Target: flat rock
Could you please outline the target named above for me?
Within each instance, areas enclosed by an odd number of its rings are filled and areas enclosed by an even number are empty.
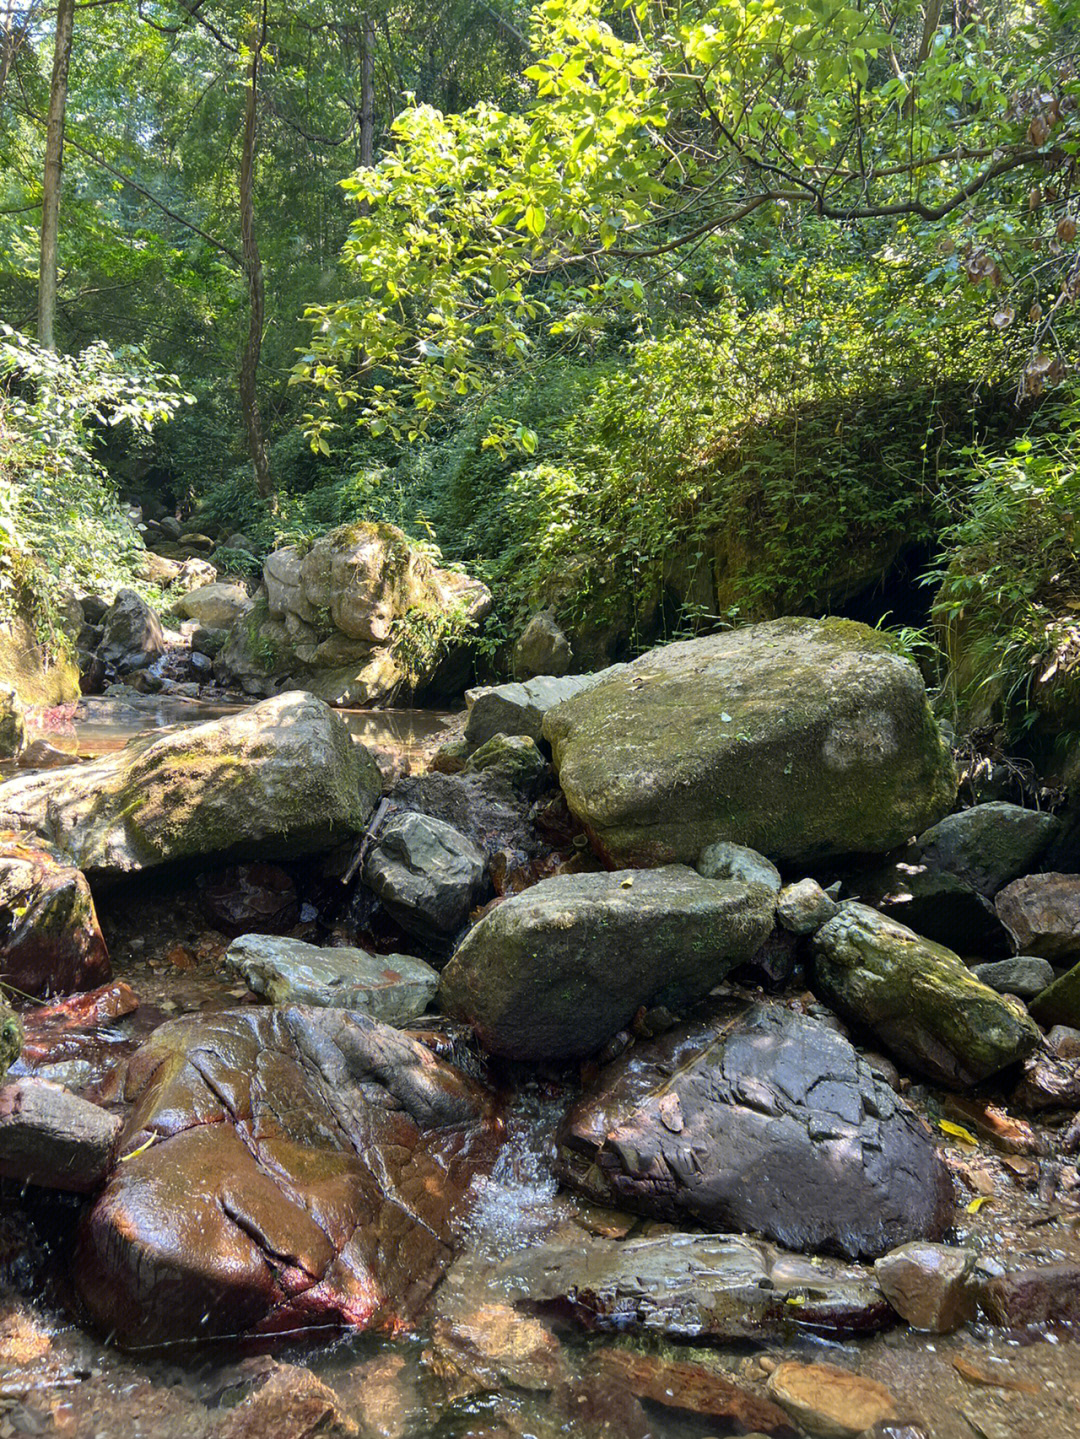
[[[491,1271],[491,1287],[526,1309],[568,1315],[584,1328],[606,1332],[658,1334],[674,1340],[701,1342],[784,1339],[801,1332],[841,1337],[872,1333],[892,1323],[892,1313],[870,1270],[863,1267],[784,1253],[769,1244],[737,1236],[672,1234],[657,1238],[625,1241],[593,1239],[571,1246],[543,1243],[511,1256]]]
[[[612,868],[694,862],[706,846],[722,839],[750,846],[779,864],[817,861],[850,853],[881,853],[893,848],[947,813],[957,790],[953,761],[930,712],[921,675],[878,633],[851,621],[786,618],[658,648],[628,665],[607,671],[594,685],[547,712],[543,726],[569,806],[587,828],[599,853]]]
[[[244,980],[254,992],[276,1005],[297,1004],[357,1010],[388,1024],[400,1026],[423,1014],[438,988],[439,974],[420,959],[403,955],[378,955],[347,947],[321,948],[293,938],[250,934],[235,939],[224,955],[224,966]]]
[[[411,1323],[453,1256],[455,1225],[463,1219],[469,1182],[493,1163],[497,1131],[484,1092],[416,1041],[359,1013],[287,1006],[188,1016],[160,1026],[129,1064],[125,1098],[133,1107],[119,1145],[124,1161],[82,1222],[72,1274],[91,1317],[123,1347],[339,1327],[397,1331]]]
[[[631,1020],[641,1006],[663,1005],[674,1011],[711,990],[729,971],[752,957],[772,929],[775,894],[764,885],[704,879],[683,865],[654,870],[557,876],[512,896],[485,915],[464,939],[442,974],[439,1003],[446,1013],[469,1022],[488,1051],[515,1059],[561,1061],[588,1056]]]
[[[1061,830],[1060,822],[1054,816],[1000,801],[993,801],[951,814],[917,837],[915,849],[922,863],[932,870],[951,874],[989,899],[1011,881],[1029,872]]]
[[[1080,875],[1050,873],[1029,875],[1006,886],[994,900],[998,915],[1014,936],[1015,948],[1018,953],[1039,956],[1058,963],[1080,956]]]
[[[13,779],[0,785],[0,823],[48,836],[73,863],[90,875],[115,876],[193,858],[278,859],[324,850],[363,831],[382,790],[377,764],[363,747],[354,743],[343,721],[321,702],[300,691],[276,696],[235,715],[135,740],[120,752],[75,768]]]
[[[758,1232],[790,1248],[873,1257],[908,1239],[941,1236],[952,1217],[951,1182],[926,1124],[876,1076],[847,1041],[827,1025],[774,1004],[755,1006],[734,1022],[726,1016],[640,1044],[605,1069],[593,1089],[572,1105],[558,1134],[558,1176],[592,1199],[681,1224],[691,1222],[714,1230]]]
[[[1054,971],[1048,960],[1033,956],[1016,956],[1012,958],[972,966],[972,973],[981,981],[1000,993],[1013,994],[1023,999],[1029,999],[1041,994],[1054,980]]]
[[[814,991],[849,1021],[869,1027],[902,1062],[950,1087],[964,1088],[1026,1057],[1040,1043],[1040,1031],[1020,1006],[980,982],[951,950],[924,939],[907,928],[862,904],[849,904],[814,937]]]
[[[949,1333],[975,1317],[978,1288],[975,1275],[976,1255],[973,1250],[916,1240],[901,1246],[876,1261],[875,1272],[883,1292],[896,1312],[915,1329],[935,1333]]]
[[[395,814],[384,824],[366,855],[362,872],[363,880],[402,928],[423,938],[452,936],[463,927],[484,877],[484,855],[470,839],[445,822],[417,812]]]
[[[767,1388],[772,1398],[806,1430],[825,1439],[854,1439],[877,1423],[899,1418],[896,1399],[884,1385],[830,1364],[805,1364],[789,1360],[779,1365],[770,1377]]]
[[[31,837],[10,833],[0,836],[0,980],[20,994],[40,998],[90,989],[111,978],[110,962],[88,883],[79,870],[63,862],[52,847],[37,845]]]

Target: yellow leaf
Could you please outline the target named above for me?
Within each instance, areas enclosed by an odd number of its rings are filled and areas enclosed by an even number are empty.
[[[942,1119],[938,1121],[938,1125],[942,1132],[966,1145],[977,1147],[978,1142],[975,1136],[968,1130],[962,1126],[951,1121]]]
[[[983,1206],[991,1201],[991,1196],[978,1196],[974,1198],[965,1206],[966,1212],[973,1214],[977,1214]]]

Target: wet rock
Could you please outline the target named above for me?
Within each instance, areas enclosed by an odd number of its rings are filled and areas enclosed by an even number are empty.
[[[89,989],[109,979],[112,970],[87,881],[80,871],[62,862],[50,846],[40,846],[28,838],[11,833],[0,835],[0,980],[22,994],[37,997]]]
[[[1013,958],[972,966],[972,973],[983,983],[988,985],[999,993],[1016,995],[1024,1000],[1040,995],[1054,980],[1054,970],[1047,960],[1032,956],[1017,956]]]
[[[1031,871],[1060,831],[1060,823],[1054,816],[1004,802],[989,802],[952,814],[918,836],[915,847],[922,864],[933,870],[950,874],[989,899],[1011,881]]]
[[[20,768],[35,770],[68,766],[80,763],[78,754],[60,749],[44,739],[39,738],[26,746],[18,756],[18,763]]]
[[[804,1429],[825,1439],[854,1439],[878,1422],[899,1418],[896,1399],[884,1385],[830,1364],[805,1364],[789,1360],[779,1365],[770,1377],[767,1387],[771,1397]]]
[[[221,1439],[316,1439],[356,1439],[360,1432],[357,1424],[343,1409],[334,1391],[307,1368],[294,1365],[277,1365],[260,1387],[226,1415],[219,1432]]]
[[[1032,1016],[1044,1026],[1080,1026],[1080,964],[1076,964],[1060,977],[1054,979],[1052,969],[1050,978],[1029,1007]]]
[[[160,1027],[129,1065],[126,1096],[134,1108],[121,1140],[122,1163],[82,1224],[73,1274],[83,1301],[95,1321],[123,1346],[338,1327],[397,1331],[411,1323],[452,1258],[454,1226],[463,1219],[469,1183],[493,1162],[497,1130],[483,1092],[416,1041],[365,1016],[338,1010],[291,1007],[236,1010],[175,1020]]]
[[[533,739],[527,736],[495,735],[469,757],[464,767],[467,772],[479,772],[485,770],[497,770],[507,782],[516,788],[525,790],[535,787],[545,771],[546,762]]]
[[[741,1433],[755,1432],[776,1439],[798,1439],[798,1433],[779,1406],[750,1392],[723,1375],[698,1363],[679,1361],[624,1349],[607,1348],[594,1352],[590,1359],[590,1368],[637,1397],[667,1409],[697,1414],[721,1421]]]
[[[1080,1060],[1059,1058],[1044,1051],[1040,1051],[1025,1060],[1021,1078],[1010,1100],[1013,1105],[1029,1112],[1060,1108],[1080,1108]]]
[[[9,685],[0,685],[0,760],[17,760],[26,746],[27,737],[24,710],[18,694],[14,687]]]
[[[243,584],[216,581],[190,590],[179,598],[173,605],[173,611],[182,618],[196,621],[200,626],[211,629],[227,629],[251,609],[253,602]]]
[[[97,650],[97,655],[106,667],[123,674],[146,668],[165,652],[165,640],[161,625],[155,613],[137,593],[129,589],[121,589],[104,620],[104,636]]]
[[[957,787],[952,760],[929,710],[922,680],[915,666],[892,651],[879,633],[845,620],[783,619],[655,649],[547,713],[544,723],[561,786],[607,862],[615,866],[694,862],[705,846],[723,839],[751,846],[778,863],[818,860],[852,852],[884,853],[948,811]]]
[[[239,934],[254,931],[261,933],[281,933],[296,924],[299,914],[299,904],[294,883],[290,875],[278,866],[266,864],[251,864],[227,867],[199,877],[199,888],[203,912],[210,924],[228,934]]]
[[[1013,934],[1017,952],[1041,957],[1057,962],[1080,956],[1080,874],[1037,874],[1018,879],[998,893],[995,903],[999,917]]]
[[[524,1390],[549,1391],[571,1378],[559,1343],[549,1329],[537,1319],[522,1315],[510,1304],[487,1302],[450,1315],[440,1315],[431,1326],[431,1348],[424,1357],[428,1366],[458,1396],[480,1392],[497,1392],[508,1385]]]
[[[419,813],[407,812],[393,816],[383,826],[364,859],[362,881],[375,893],[391,916],[408,932],[426,939],[451,937],[462,928],[484,877],[484,855],[470,839],[446,823]]]
[[[297,939],[251,934],[235,939],[223,957],[226,968],[244,980],[254,992],[276,1005],[301,1004],[357,1010],[390,1025],[403,1025],[423,1014],[438,988],[439,974],[421,960],[405,955],[377,955],[355,948],[320,948]]]
[[[929,940],[965,955],[985,959],[1007,954],[1013,949],[1012,936],[989,901],[963,881],[948,873],[932,871],[926,865],[897,862],[863,880],[858,886],[858,896],[864,903]]]
[[[50,836],[81,869],[96,875],[121,875],[181,860],[217,856],[233,859],[282,858],[320,851],[362,832],[382,790],[377,766],[363,747],[353,742],[343,722],[323,703],[304,693],[287,693],[233,716],[138,739],[117,754],[68,770],[18,778],[0,785],[0,822]]]
[[[532,617],[514,645],[513,654],[513,670],[518,681],[540,676],[564,676],[570,668],[572,651],[569,641],[550,611],[541,611]]]
[[[565,875],[543,881],[488,912],[465,938],[441,976],[440,1004],[446,1013],[471,1023],[488,1051],[514,1059],[562,1061],[588,1056],[628,1023],[641,1006],[662,1005],[673,1010],[705,994],[731,970],[752,957],[772,928],[774,896],[765,886],[703,879],[685,866],[650,871]]]
[[[84,1193],[97,1189],[111,1170],[123,1122],[119,1117],[57,1085],[35,1078],[22,1078],[0,1085],[0,1175],[25,1183]]]
[[[1019,1267],[989,1280],[983,1289],[980,1301],[983,1310],[990,1322],[1011,1329],[1023,1329],[1042,1325],[1073,1324],[1080,1322],[1080,1266],[1069,1262]]]
[[[944,1108],[946,1114],[1004,1153],[1022,1155],[1045,1153],[1045,1142],[1028,1123],[1009,1114],[1004,1109],[986,1100],[954,1095],[948,1097]]]
[[[708,879],[734,879],[747,884],[761,884],[778,896],[782,886],[781,874],[772,863],[756,851],[745,846],[725,841],[720,841],[705,848],[697,860],[696,867],[698,873]]]
[[[806,937],[815,933],[839,911],[839,905],[813,879],[807,878],[782,888],[777,905],[777,920],[781,926],[797,936]]]
[[[862,904],[849,904],[814,937],[814,992],[850,1021],[869,1027],[899,1060],[949,1087],[966,1087],[1024,1058],[1039,1044],[1040,1032],[1019,1005],[998,994],[975,978],[955,954]]]
[[[552,708],[598,683],[604,671],[595,674],[557,677],[537,677],[527,681],[477,689],[467,692],[466,699],[469,709],[464,738],[472,750],[478,748],[497,734],[528,736],[538,743],[542,736],[544,717]]]
[[[898,1314],[917,1330],[938,1333],[952,1332],[975,1317],[978,1286],[975,1275],[976,1255],[973,1250],[917,1241],[901,1246],[875,1262],[875,1273],[884,1294]]]
[[[871,1272],[863,1267],[787,1254],[762,1241],[735,1236],[672,1234],[657,1238],[623,1241],[593,1239],[569,1247],[555,1243],[536,1245],[503,1261],[491,1273],[491,1287],[525,1308],[569,1316],[586,1329],[647,1334],[701,1343],[720,1340],[785,1338],[801,1332],[840,1336],[872,1333],[893,1322],[892,1313]]]
[[[826,1025],[777,1005],[758,1005],[734,1022],[725,1017],[636,1046],[601,1075],[595,1087],[572,1106],[559,1132],[557,1170],[562,1179],[592,1199],[682,1224],[688,1221],[716,1230],[758,1232],[791,1248],[873,1257],[910,1238],[940,1237],[952,1217],[951,1182],[926,1125],[863,1062],[848,1041]]]

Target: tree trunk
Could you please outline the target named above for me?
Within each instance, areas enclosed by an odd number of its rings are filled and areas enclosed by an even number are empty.
[[[360,124],[360,164],[364,167],[371,167],[374,162],[374,62],[375,28],[373,19],[366,13],[361,20],[361,101]]]
[[[37,337],[40,344],[50,349],[55,348],[54,336],[57,290],[57,250],[68,76],[72,44],[75,0],[58,0],[54,56],[48,113],[42,201],[42,221],[39,272]]]
[[[270,472],[257,396],[257,378],[265,310],[263,269],[254,230],[254,212],[253,191],[257,122],[257,88],[261,55],[265,43],[267,26],[267,6],[264,0],[259,31],[252,34],[252,52],[246,101],[240,168],[239,189],[242,253],[249,291],[249,329],[247,342],[241,363],[239,382],[242,413],[256,482],[260,494],[267,498],[273,494],[274,486]]]

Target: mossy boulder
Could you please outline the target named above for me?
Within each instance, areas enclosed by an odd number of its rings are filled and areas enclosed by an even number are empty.
[[[628,666],[619,666],[545,715],[543,726],[569,806],[587,828],[601,857],[617,867],[693,862],[706,846],[723,839],[750,846],[777,862],[804,863],[851,853],[885,853],[944,816],[954,800],[957,780],[952,758],[930,711],[921,675],[884,635],[854,621],[787,618],[653,650]]]
[[[278,695],[234,716],[135,741],[120,752],[88,765],[16,779],[0,786],[0,822],[51,837],[78,867],[93,875],[119,875],[178,861],[215,857],[241,859],[282,858],[320,851],[362,832],[381,794],[381,780],[373,757],[351,737],[343,721],[322,702],[305,693]]]
[[[111,979],[110,961],[87,880],[79,870],[64,862],[51,845],[34,843],[29,836],[8,833],[0,835],[0,983],[18,994],[38,998],[89,990]]]
[[[439,1004],[446,1013],[469,1022],[489,1051],[512,1059],[563,1062],[592,1054],[632,1019],[642,1005],[663,1004],[674,1010],[704,995],[734,968],[752,958],[773,927],[775,895],[766,885],[703,878],[683,865],[650,871],[568,875],[547,879],[489,911],[458,948],[442,975]]]
[[[1028,1056],[1039,1043],[1041,1033],[1022,1007],[978,980],[952,951],[925,939],[866,905],[848,904],[818,932],[814,940],[814,987],[819,996],[848,1020],[870,1029],[902,1062],[949,1087],[967,1087]]]
[[[77,700],[80,694],[79,671],[73,650],[48,655],[37,639],[31,619],[21,613],[0,621],[0,682],[14,689],[24,705],[51,707]]]

